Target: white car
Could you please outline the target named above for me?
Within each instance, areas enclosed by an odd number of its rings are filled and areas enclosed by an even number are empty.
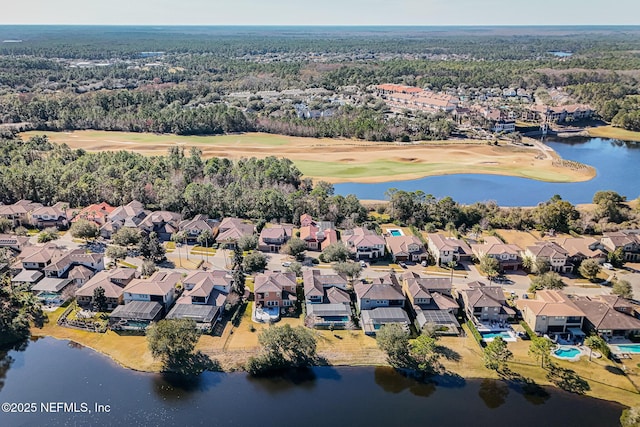
[[[284,267],[290,267],[292,263],[287,261],[285,262],[283,262],[282,265]]]
[[[359,263],[361,268],[366,268],[367,266],[366,262],[361,260]]]
[[[605,269],[612,270],[614,269],[613,265],[610,263],[604,263],[602,264]]]

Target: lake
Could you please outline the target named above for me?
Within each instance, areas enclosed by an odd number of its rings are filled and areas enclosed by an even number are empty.
[[[46,337],[29,342],[24,350],[0,353],[0,402],[36,403],[38,412],[29,414],[0,413],[0,425],[4,427],[23,426],[74,426],[78,425],[165,426],[337,426],[495,426],[497,421],[521,427],[558,425],[587,427],[616,426],[623,407],[617,404],[573,395],[550,388],[544,389],[542,394],[528,395],[518,387],[496,380],[465,380],[461,378],[441,378],[438,385],[421,383],[403,376],[388,368],[318,368],[286,377],[266,379],[254,379],[243,373],[207,373],[194,380],[156,374],[139,373],[122,368],[103,355],[69,342]],[[92,413],[43,413],[40,405],[45,402],[48,408],[61,408],[56,402],[75,403],[78,410],[87,409]],[[109,412],[95,413],[95,403],[109,407]]]
[[[596,138],[572,138],[568,139],[546,139],[546,143],[565,159],[577,161],[595,167],[598,175],[590,181],[574,183],[552,183],[517,177],[479,174],[461,174],[429,177],[413,180],[378,183],[343,183],[334,185],[336,194],[354,194],[361,199],[385,199],[384,193],[390,188],[411,191],[421,190],[438,198],[450,196],[459,203],[469,204],[479,201],[495,200],[500,206],[533,206],[558,194],[572,203],[590,203],[595,192],[602,190],[614,190],[632,200],[640,195],[640,188],[638,184],[640,160],[640,144],[616,140]]]

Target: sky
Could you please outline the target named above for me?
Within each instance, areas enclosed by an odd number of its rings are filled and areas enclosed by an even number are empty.
[[[132,25],[423,25],[427,26],[438,25],[640,25],[640,0],[7,0],[2,7],[0,25],[13,24]]]

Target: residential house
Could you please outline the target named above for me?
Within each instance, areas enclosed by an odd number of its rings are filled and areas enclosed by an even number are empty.
[[[210,332],[223,315],[223,307],[215,305],[206,305],[182,304],[176,303],[166,316],[165,319],[171,320],[174,319],[186,319],[193,320],[196,324],[197,329],[206,333]]]
[[[584,297],[576,297],[572,300],[578,308],[584,313],[586,320],[583,327],[590,332],[592,331],[608,340],[617,337],[628,338],[632,336],[640,335],[640,319],[635,318],[633,315],[634,306],[627,300],[615,295]]]
[[[25,246],[29,245],[29,237],[25,236],[21,236],[6,234],[0,234],[0,248],[9,248],[16,252],[22,251]]]
[[[76,212],[70,222],[75,222],[81,219],[93,222],[100,227],[106,224],[109,216],[116,208],[112,206],[105,202],[98,204],[93,204],[86,207]]]
[[[231,291],[233,283],[233,278],[231,274],[225,271],[217,270],[212,271],[194,271],[187,275],[182,281],[184,291],[182,295],[176,302],[176,304],[212,305],[224,308],[228,296]]]
[[[573,271],[574,265],[569,262],[569,252],[559,245],[558,243],[549,241],[539,241],[532,246],[528,246],[525,251],[523,256],[531,259],[532,263],[536,263],[539,261],[544,261],[548,263],[552,271],[565,273]]]
[[[379,307],[368,310],[363,310],[361,313],[361,326],[366,335],[375,336],[378,330],[384,326],[388,325],[397,324],[403,327],[408,333],[409,329],[410,320],[406,312],[401,307]]]
[[[37,298],[45,305],[54,305],[61,304],[71,297],[72,293],[66,291],[74,288],[71,279],[49,278],[44,278],[38,282],[38,283],[31,287],[31,291],[35,293]]]
[[[437,333],[457,334],[460,326],[456,318],[459,307],[458,303],[452,298],[452,286],[449,278],[424,278],[413,272],[406,272],[403,276],[403,291],[409,301],[410,313],[415,321],[416,326],[420,331],[426,324],[431,324],[437,327]]]
[[[107,221],[100,229],[100,235],[109,240],[113,234],[123,227],[132,228],[138,228],[141,223],[149,213],[141,202],[134,200],[126,205],[115,208],[107,217]]]
[[[148,214],[140,223],[138,227],[139,229],[147,234],[154,232],[158,237],[159,240],[164,241],[169,241],[172,235],[179,230],[179,225],[182,220],[182,215],[178,213],[166,211],[155,211]]]
[[[41,246],[26,246],[23,250],[17,257],[22,269],[29,270],[42,270],[51,263],[54,258],[59,255],[62,251],[56,244],[51,242]]]
[[[206,231],[210,232],[213,237],[214,233],[214,229],[219,222],[209,219],[206,215],[198,214],[194,218],[187,220],[181,221],[179,225],[179,230],[186,232],[187,237],[187,241],[196,241],[202,232]]]
[[[217,231],[216,242],[225,245],[231,249],[235,248],[237,242],[241,237],[253,235],[255,230],[254,225],[247,221],[237,218],[224,218],[220,223]]]
[[[64,202],[59,202],[51,206],[43,206],[36,208],[31,211],[31,223],[38,228],[54,227],[61,228],[66,228],[68,225],[67,211],[68,203]]]
[[[480,260],[485,256],[488,256],[495,259],[499,262],[501,271],[506,271],[510,270],[514,271],[520,269],[522,266],[522,261],[520,255],[522,249],[516,245],[503,243],[500,239],[494,236],[487,236],[483,244],[475,244],[471,245],[471,249],[476,258]]]
[[[137,269],[127,268],[121,268],[119,267],[114,269],[101,271],[97,273],[76,291],[75,296],[79,305],[85,307],[91,307],[93,303],[93,298],[95,290],[100,287],[104,289],[107,302],[108,310],[111,310],[123,302],[124,289],[130,282],[138,277]]]
[[[0,205],[0,218],[5,218],[11,221],[14,227],[22,225],[33,225],[31,213],[35,210],[44,206],[39,203],[35,203],[29,200],[22,200],[10,205]]]
[[[404,307],[405,301],[405,297],[402,292],[402,289],[395,274],[388,274],[385,276],[374,279],[372,283],[355,283],[354,290],[356,294],[357,306],[359,311],[370,310],[379,307]]]
[[[83,266],[94,271],[99,271],[104,269],[104,259],[103,254],[95,253],[87,253],[81,249],[74,249],[76,250],[64,251],[56,251],[51,259],[51,261],[43,270],[46,277],[66,278],[70,269],[77,266]]]
[[[612,252],[618,249],[622,249],[624,260],[630,262],[635,262],[640,261],[640,230],[623,230],[615,232],[605,233],[601,240],[602,243],[605,249]]]
[[[304,223],[309,225],[300,226],[300,237],[306,244],[308,250],[318,251],[327,247],[329,245],[325,241],[329,240],[329,244],[337,242],[337,234],[334,228],[334,223],[327,221],[316,222],[312,220],[310,222],[307,217],[303,215],[304,217]]]
[[[486,324],[494,322],[504,322],[509,318],[514,317],[516,313],[512,308],[507,305],[503,290],[500,286],[488,286],[480,282],[472,282],[467,285],[465,289],[458,289],[458,294],[462,300],[464,308],[468,318],[473,320],[476,324]]]
[[[25,285],[30,289],[44,277],[44,275],[41,271],[37,270],[22,270],[10,280],[13,287],[14,286]]]
[[[409,261],[420,261],[428,259],[428,254],[423,243],[418,237],[412,235],[412,236],[403,235],[401,236],[386,236],[384,237],[387,249],[391,254],[394,262]]]
[[[572,238],[560,238],[555,240],[561,247],[567,251],[568,258],[568,262],[575,265],[579,265],[583,261],[587,259],[594,259],[601,263],[605,262],[607,258],[607,254],[601,242],[591,237],[584,237]]]
[[[254,286],[254,296],[257,307],[278,307],[282,308],[295,306],[297,299],[296,291],[297,283],[295,273],[289,272],[271,272],[267,273],[259,274],[255,277]]]
[[[293,225],[285,224],[275,224],[273,225],[268,225],[263,228],[259,236],[258,249],[265,252],[278,253],[282,247],[293,235]]]
[[[157,271],[147,279],[133,279],[125,288],[123,297],[125,305],[133,301],[146,301],[157,302],[161,304],[164,313],[167,313],[174,302],[176,298],[177,292],[176,286],[182,279],[182,273],[161,271]]]
[[[151,323],[161,319],[163,311],[163,306],[159,302],[153,301],[132,301],[127,304],[117,306],[110,315],[109,324],[111,329],[118,330],[135,330],[144,331]]]
[[[462,240],[435,233],[430,233],[428,236],[428,248],[431,255],[434,259],[437,265],[445,265],[453,261],[458,262],[470,259],[472,251],[468,244]]]
[[[559,291],[553,290],[542,290],[536,293],[536,299],[521,299],[516,302],[517,307],[521,311],[523,319],[533,331],[540,334],[573,332],[573,335],[583,335],[580,331],[582,327],[585,316],[584,312],[565,294]]]
[[[319,270],[306,270],[303,274],[303,278],[306,306],[307,321],[315,327],[333,327],[344,328],[351,320],[351,299],[350,295],[346,290],[348,279],[341,274],[327,274],[323,275]]]
[[[369,259],[369,260],[383,257],[385,253],[385,241],[383,237],[377,234],[373,230],[369,230],[363,227],[359,227],[352,230],[346,230],[341,233],[341,239],[356,260],[365,259]]]

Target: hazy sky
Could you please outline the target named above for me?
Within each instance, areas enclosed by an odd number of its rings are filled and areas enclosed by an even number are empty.
[[[599,24],[604,25],[640,25],[640,0],[282,0],[9,0],[3,1],[0,24],[144,24],[167,25],[191,24],[200,25],[565,25]]]

